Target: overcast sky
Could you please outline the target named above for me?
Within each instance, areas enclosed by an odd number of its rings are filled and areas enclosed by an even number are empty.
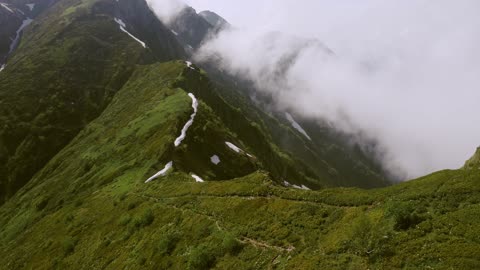
[[[252,0],[236,1],[214,0],[185,0],[198,11],[213,10],[239,28],[223,32],[208,42],[197,53],[198,62],[212,54],[221,55],[223,68],[234,74],[246,76],[256,83],[260,91],[266,91],[276,97],[278,108],[292,111],[299,115],[327,120],[334,123],[336,127],[352,134],[362,134],[379,141],[384,153],[382,160],[389,169],[408,178],[420,176],[440,169],[459,168],[480,144],[480,49],[480,0],[388,0],[296,0]],[[280,80],[278,80],[278,67],[291,52],[299,50],[298,56]],[[157,10],[179,10],[166,7],[180,0],[148,0],[158,4]],[[308,42],[313,38],[324,44],[334,52],[334,56],[326,55],[324,48]]]

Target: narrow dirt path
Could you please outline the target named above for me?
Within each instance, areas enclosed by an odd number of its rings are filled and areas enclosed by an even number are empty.
[[[163,206],[172,208],[180,211],[184,213],[188,211],[194,214],[203,216],[212,221],[215,225],[219,231],[226,232],[230,231],[220,225],[220,221],[213,216],[203,213],[189,209],[180,208],[176,206],[163,203],[161,200],[166,198],[158,198],[146,195],[142,195],[135,193],[133,193],[135,196],[154,201],[157,203],[161,203]],[[289,253],[295,250],[295,246],[291,245],[287,247],[288,248],[272,245],[266,242],[251,238],[241,236],[240,238],[236,237],[234,238],[239,242],[244,244],[248,244],[260,249],[271,249],[275,250],[279,252],[285,252]],[[173,198],[179,198],[178,196]],[[179,196],[182,197],[184,196]]]

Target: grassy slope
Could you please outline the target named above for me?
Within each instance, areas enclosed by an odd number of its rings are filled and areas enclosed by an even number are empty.
[[[225,127],[215,108],[208,106],[202,98],[209,99],[208,88],[190,89],[189,84],[201,85],[202,75],[189,69],[181,61],[138,68],[127,84],[119,91],[103,114],[90,124],[14,197],[0,208],[0,264],[7,269],[117,269],[121,268],[164,269],[204,269],[210,267],[221,269],[333,269],[369,269],[393,268],[424,269],[428,267],[439,269],[474,269],[480,267],[480,217],[480,170],[443,171],[410,182],[387,188],[367,191],[347,188],[306,191],[284,188],[273,182],[270,173],[255,170],[263,167],[262,160],[236,154],[224,146],[221,138],[226,138],[257,156],[245,137]],[[185,90],[192,90],[200,100],[199,113],[182,146],[174,148],[172,143],[192,111],[191,102]],[[174,159],[174,171],[165,177],[144,185],[144,180]],[[196,184],[188,172],[194,172],[209,180],[237,178]],[[211,153],[220,154],[222,161],[217,167],[207,162]]]
[[[154,52],[149,48],[145,49],[122,31],[112,17],[105,13],[105,5],[115,7],[108,11],[122,14],[135,7],[142,20],[155,28],[161,24],[142,1],[130,1],[120,4],[115,1],[85,0],[62,0],[36,19],[24,32],[22,43],[8,63],[8,67],[0,74],[0,204],[7,198],[11,196],[21,187],[75,136],[87,124],[98,116],[108,104],[114,95],[128,79],[136,64],[151,61],[178,58],[182,55],[180,46],[169,44],[170,32],[160,27],[156,33],[144,33],[140,35],[150,40],[153,48],[158,48],[159,38],[171,47],[163,50],[163,54]],[[165,32],[167,37],[158,37]],[[135,22],[138,26],[143,22]]]

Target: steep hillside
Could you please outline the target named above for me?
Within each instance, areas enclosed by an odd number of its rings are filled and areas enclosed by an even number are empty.
[[[17,47],[23,33],[23,29],[36,17],[58,0],[2,0],[0,3],[0,65],[5,64],[8,57]]]
[[[269,97],[253,96],[255,86],[247,80],[224,73],[213,61],[199,65],[186,61],[208,36],[218,30],[215,22],[226,23],[216,14],[185,9],[172,25],[167,26],[158,20],[144,0],[9,0],[7,6],[16,9],[13,13],[0,6],[0,23],[7,21],[8,27],[0,29],[0,48],[11,41],[12,33],[27,16],[34,20],[19,33],[18,46],[8,54],[6,67],[0,73],[0,269],[416,269],[480,269],[480,149],[461,169],[441,171],[412,181],[388,187],[388,178],[369,150],[354,144],[348,135],[337,132],[333,126],[302,118],[294,113],[268,109]],[[278,67],[279,77],[299,52],[294,49]],[[315,41],[308,41],[300,46],[324,46]],[[346,187],[384,188],[366,190]]]
[[[0,2],[0,67],[6,62],[6,59],[12,48],[14,42],[17,37],[17,32],[20,28],[24,19],[23,14],[12,6],[5,3]]]
[[[0,75],[0,99],[3,111],[0,121],[0,202],[11,196],[26,183],[87,124],[98,116],[109,103],[114,95],[128,79],[136,64],[145,64],[189,57],[181,47],[188,47],[190,37],[182,39],[159,21],[143,0],[128,1],[98,0],[84,1],[64,0],[57,2],[35,3],[31,11],[36,13],[33,22],[22,31],[21,46],[10,55],[6,67]],[[309,132],[315,140],[308,139],[284,118],[267,113],[250,99],[251,89],[239,79],[228,76],[215,68],[205,65],[210,75],[197,85],[189,85],[193,88],[205,87],[216,93],[202,96],[230,130],[243,136],[246,144],[258,153],[259,160],[276,180],[316,188],[323,186],[350,186],[371,187],[386,186],[388,182],[381,169],[367,158],[364,153],[350,150],[346,142],[335,140],[336,135],[322,135],[323,131],[313,125]],[[192,9],[186,9],[170,27],[186,35],[194,34],[198,44],[216,29]],[[26,6],[19,2],[19,6]]]
[[[251,93],[255,91],[253,86],[249,83],[226,74],[214,67],[210,62],[203,66],[216,85],[220,96],[236,107],[240,108],[242,112],[259,125],[275,144],[281,149],[289,153],[299,161],[307,166],[317,184],[327,186],[353,186],[365,188],[382,187],[391,184],[390,180],[383,169],[374,158],[374,154],[366,151],[353,143],[351,137],[336,131],[334,127],[326,124],[322,125],[317,121],[304,121],[294,115],[287,117],[287,113],[263,108],[271,108],[263,102],[252,98]]]
[[[199,15],[212,25],[214,28],[219,29],[232,26],[226,21],[226,20],[216,13],[208,10],[198,13],[198,15]]]
[[[139,66],[97,119],[90,123],[23,188],[0,208],[0,264],[10,269],[88,269],[97,268],[198,269],[217,268],[258,269],[273,268],[286,269],[351,268],[356,269],[379,268],[454,268],[471,269],[479,267],[478,214],[480,210],[479,170],[442,171],[426,177],[389,188],[366,191],[354,189],[324,189],[320,191],[305,191],[286,187],[275,176],[276,172],[268,163],[288,164],[288,157],[274,151],[271,156],[265,156],[262,137],[257,137],[258,144],[253,147],[250,138],[241,130],[249,128],[241,118],[235,119],[240,128],[226,125],[224,115],[233,114],[212,89],[205,73],[183,60],[161,64]]]
[[[0,101],[1,105],[0,126],[0,203],[21,187],[81,130],[87,124],[99,115],[128,78],[136,64],[182,58],[184,52],[173,36],[152,13],[145,2],[141,0],[129,1],[85,1],[63,0],[54,5],[35,19],[24,31],[20,47],[10,56],[6,67],[0,74]],[[143,40],[147,45],[143,46],[137,39]]]
[[[201,114],[209,115],[209,108],[200,100],[197,118],[189,131],[184,145],[177,149],[172,143],[182,125],[177,119],[187,119],[192,110],[191,101],[183,89],[172,87],[172,78],[178,74],[180,64],[166,64],[140,73],[120,91],[104,114],[90,125],[66,148],[25,188],[0,209],[0,263],[8,269],[107,269],[130,268],[155,269],[385,269],[475,269],[480,267],[479,215],[480,209],[479,170],[443,171],[393,187],[367,191],[352,189],[325,189],[321,191],[303,191],[284,187],[274,183],[266,173],[259,171],[232,180],[198,183],[189,173],[194,166],[181,153],[193,151],[191,145],[201,133],[204,125]],[[219,165],[229,167],[244,159],[220,144],[211,144],[222,160]],[[145,179],[163,167],[168,160],[173,160],[174,167],[164,176],[145,184]],[[152,78],[159,70],[165,75],[154,85],[143,80]],[[228,136],[228,131],[214,128],[219,136]],[[109,118],[118,114],[124,117],[107,124]],[[222,165],[227,156],[238,161]],[[144,99],[144,107],[133,106],[139,99]],[[231,174],[250,172],[247,168]]]
[[[194,9],[190,7],[187,7],[181,11],[181,12],[169,25],[171,28],[173,33],[177,36],[178,40],[182,43],[187,50],[192,52],[200,47],[202,43],[210,34],[214,34],[216,29],[217,29],[206,20],[202,17],[198,15]]]

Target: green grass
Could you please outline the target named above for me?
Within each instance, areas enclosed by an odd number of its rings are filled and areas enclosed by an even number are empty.
[[[28,225],[28,229],[4,242],[1,261],[11,263],[13,270],[26,262],[28,267],[39,269],[50,267],[54,262],[62,268],[81,268],[104,267],[111,269],[127,267],[155,269],[159,266],[178,269],[237,266],[241,269],[273,267],[291,269],[345,268],[364,269],[404,268],[415,269],[435,268],[444,269],[452,268],[473,269],[478,266],[480,194],[478,186],[479,172],[473,173],[460,170],[441,173],[403,184],[403,193],[396,193],[397,187],[368,191],[370,199],[347,207],[343,202],[361,195],[364,191],[358,190],[338,191],[336,201],[325,200],[324,194],[337,192],[337,189],[318,191],[299,191],[278,186],[263,173],[255,173],[239,179],[222,182],[195,183],[189,176],[182,173],[173,173],[149,185],[132,183],[128,192],[119,192],[119,183],[113,182],[86,196],[81,206],[66,201],[60,209],[42,210],[42,217]],[[414,203],[416,210],[423,211],[423,219],[411,227],[395,227],[399,217],[391,213],[393,208]],[[467,191],[454,191],[437,196],[437,186],[432,185],[430,192],[423,193],[422,185],[440,182],[444,188],[456,186],[455,177],[461,178],[462,184],[471,188]],[[20,219],[13,217],[7,224],[17,223]],[[444,205],[444,201],[454,201],[453,205]],[[444,177],[451,181],[443,181]]]
[[[114,29],[118,27],[107,16],[67,10],[73,1],[67,0],[56,6],[55,12],[65,15],[50,29],[41,22],[14,57],[16,64],[0,78],[0,86],[16,87],[1,92],[3,115],[0,119],[3,129],[1,151],[15,154],[3,163],[0,172],[19,173],[33,164],[39,165],[18,179],[32,179],[0,208],[0,268],[11,269],[367,269],[480,269],[480,172],[478,168],[478,154],[469,161],[464,169],[441,171],[412,181],[381,189],[326,188],[342,177],[347,184],[352,182],[358,165],[361,177],[375,177],[368,185],[381,185],[382,179],[363,158],[349,158],[348,152],[324,134],[325,144],[306,142],[285,124],[253,107],[239,94],[213,84],[203,71],[191,70],[181,61],[139,66],[133,65],[145,57],[138,45]],[[200,100],[198,113],[181,146],[176,148],[173,142],[192,113],[190,91]],[[298,190],[280,185],[283,180],[323,187],[317,191]],[[145,184],[146,179],[161,169],[170,160],[175,165],[168,175]],[[105,36],[112,42],[102,43],[101,59],[87,57]],[[224,144],[229,140],[254,156],[235,153]],[[66,101],[79,100],[84,108],[73,111]],[[220,156],[221,163],[215,166],[209,159],[214,154]],[[196,183],[190,173],[200,175],[208,182]],[[307,161],[310,157],[323,165],[316,169]],[[74,76],[86,64],[94,67]],[[297,153],[294,146],[302,144],[306,147]],[[56,148],[41,156],[47,146]],[[33,105],[37,110],[21,110]],[[38,20],[54,20],[47,17]]]
[[[115,96],[101,115],[89,124],[18,193],[0,208],[0,265],[8,265],[8,269],[94,269],[98,268],[187,269],[229,268],[246,269],[402,269],[448,268],[474,269],[480,267],[480,225],[480,171],[475,169],[438,172],[413,181],[382,189],[330,188],[317,191],[306,191],[283,187],[265,164],[270,160],[263,153],[275,153],[274,146],[262,146],[261,151],[251,146],[249,139],[223,125],[224,121],[205,101],[215,96],[207,88],[193,89],[183,83],[195,77],[184,73],[189,70],[182,61],[138,67],[126,84]],[[200,99],[199,111],[181,146],[175,149],[173,142],[192,112],[191,100],[186,94],[192,90]],[[145,185],[145,180],[163,167],[170,160],[174,160],[174,168],[168,175]],[[257,157],[253,158],[231,151],[223,142],[227,140],[231,141]],[[189,175],[192,171],[210,181],[198,183]],[[221,164],[213,165],[210,161],[212,153],[221,156]],[[272,162],[285,157],[270,155]],[[246,124],[239,120],[240,128]]]

